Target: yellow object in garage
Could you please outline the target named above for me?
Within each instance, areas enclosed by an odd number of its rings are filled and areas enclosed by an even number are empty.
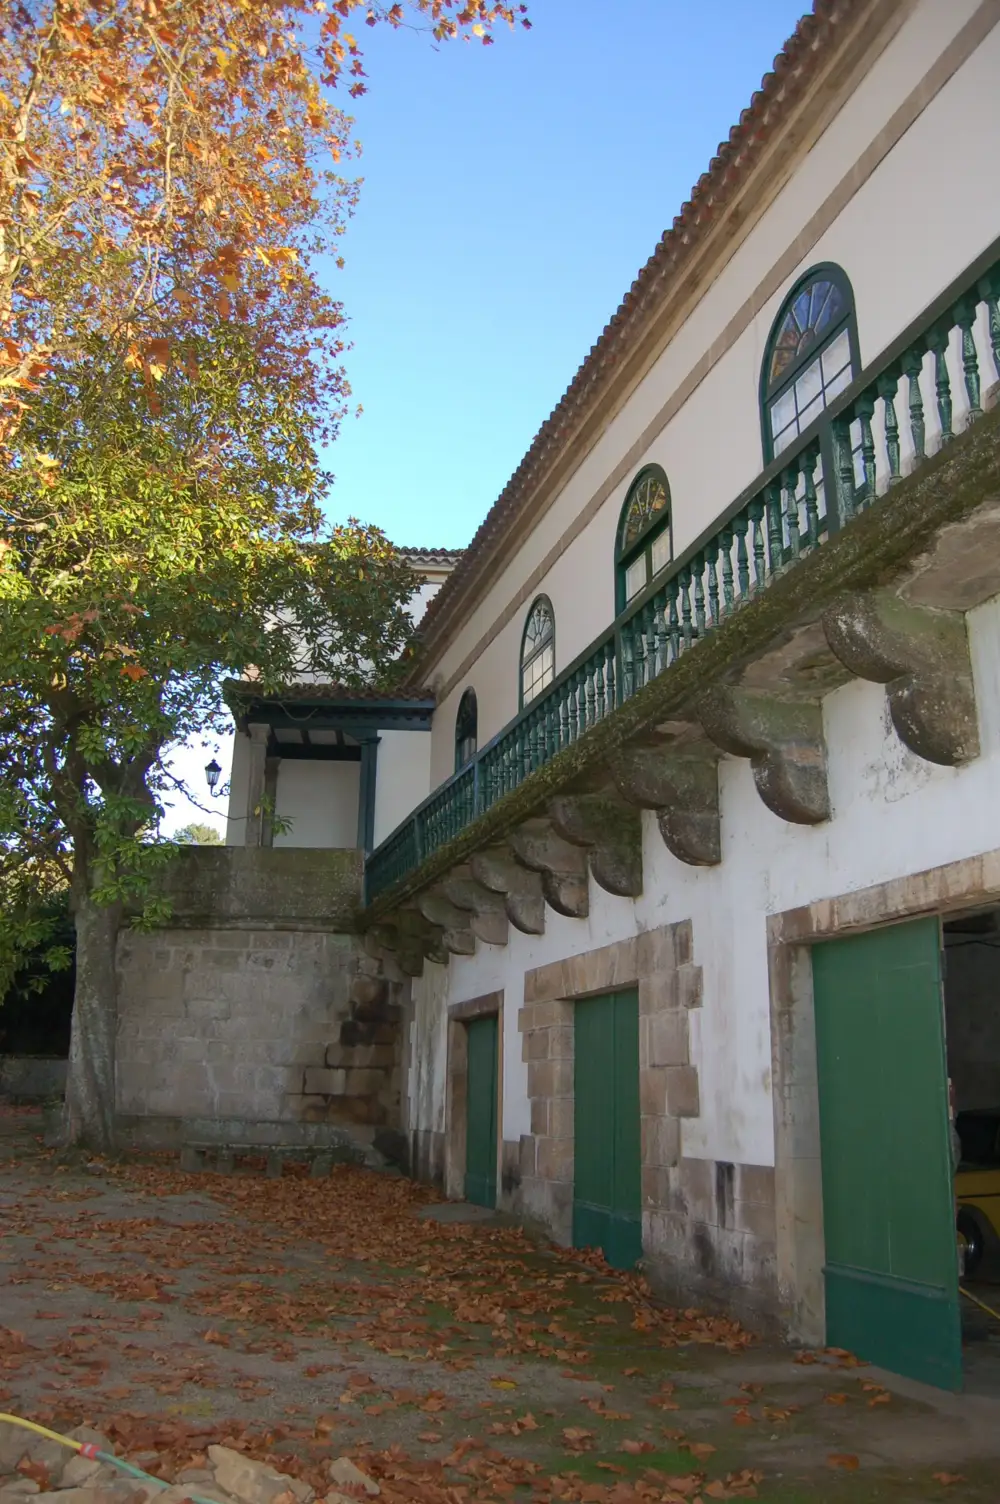
[[[981,1263],[988,1248],[1000,1246],[1000,1166],[986,1168],[960,1167],[955,1176],[955,1193],[957,1205],[957,1227],[960,1247],[964,1255],[964,1270],[967,1275],[974,1274]]]

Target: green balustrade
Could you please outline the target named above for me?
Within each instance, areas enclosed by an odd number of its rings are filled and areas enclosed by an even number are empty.
[[[982,413],[982,389],[1000,377],[1000,243],[996,245],[838,398],[691,547],[629,604],[619,618],[459,772],[440,787],[369,856],[366,867],[366,892],[369,903],[399,882],[542,767],[664,672],[686,651],[768,586],[769,581],[819,546]]]

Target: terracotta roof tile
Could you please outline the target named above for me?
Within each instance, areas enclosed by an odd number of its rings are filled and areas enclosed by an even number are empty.
[[[409,559],[452,561],[460,559],[466,552],[465,548],[442,548],[421,546],[417,547],[412,547],[397,545],[397,551]]]
[[[642,328],[669,278],[715,216],[723,200],[750,171],[769,138],[786,115],[808,91],[830,36],[859,10],[866,0],[814,0],[812,13],[804,15],[729,134],[643,268],[548,419],[541,426],[522,461],[475,534],[461,560],[429,604],[421,623],[422,633],[446,616],[486,567],[493,547],[516,519],[561,440],[597,394]],[[412,673],[419,674],[422,667],[418,657]]]

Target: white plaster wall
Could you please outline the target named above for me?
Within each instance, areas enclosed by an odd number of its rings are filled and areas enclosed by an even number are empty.
[[[656,460],[667,469],[673,500],[676,552],[681,552],[763,469],[758,401],[760,363],[774,315],[797,276],[819,261],[836,260],[853,280],[863,363],[877,356],[1000,232],[1000,210],[990,186],[996,179],[995,143],[1000,137],[1000,27],[993,32],[928,106],[740,336],[634,466]],[[497,574],[459,636],[432,668],[446,683],[640,436],[794,240],[977,9],[977,0],[924,0],[918,6],[618,414],[588,454],[510,564]],[[613,616],[613,538],[628,479],[620,482],[587,529],[565,549],[539,588],[550,595],[556,614],[558,667],[562,668],[609,625]],[[478,691],[480,746],[517,713],[517,657],[527,602],[438,708],[433,736],[432,781],[435,786],[452,773],[454,725],[459,696],[468,682]]]
[[[505,991],[502,1137],[510,1141],[529,1131],[529,1108],[517,1021],[526,970],[623,939],[640,930],[691,918],[695,962],[703,967],[704,1006],[691,1012],[691,1051],[701,1082],[701,1117],[683,1123],[684,1155],[754,1164],[773,1164],[766,915],[1000,848],[1000,604],[1000,597],[968,615],[983,750],[978,759],[960,770],[932,766],[905,750],[890,724],[882,687],[855,680],[824,701],[832,819],[813,829],[786,824],[768,811],[757,795],[748,761],[725,759],[720,765],[723,859],[719,867],[698,869],[682,864],[665,849],[652,814],[644,815],[644,895],[633,903],[590,885],[591,911],[587,921],[564,918],[547,909],[545,936],[528,937],[511,928],[507,947],[478,946],[475,957],[451,959],[448,970],[448,1003],[461,1002],[501,987]],[[439,1126],[443,1113],[445,1039],[438,1002],[427,1029],[415,983],[415,1041],[426,1062],[415,1127]]]
[[[376,845],[382,842],[430,792],[430,763],[431,737],[428,732],[402,730],[398,731],[383,731],[380,735],[377,758],[374,839]]]
[[[343,761],[314,761],[282,759],[279,764],[275,809],[277,817],[293,821],[289,831],[273,835],[274,847],[357,847],[360,763]]]
[[[447,1013],[449,969],[428,961],[421,977],[413,979],[411,993],[413,1018],[409,1044],[409,1070],[406,1083],[409,1125],[411,1129],[443,1132],[445,1127],[445,1075],[447,1063]]]
[[[246,809],[249,775],[250,747],[249,737],[237,731],[233,738],[233,749],[227,814],[226,845],[246,845]]]

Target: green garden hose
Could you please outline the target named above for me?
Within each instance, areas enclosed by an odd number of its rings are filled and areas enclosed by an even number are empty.
[[[162,1489],[172,1486],[113,1454],[99,1450],[94,1443],[81,1442],[33,1422],[11,1414],[0,1412],[0,1422],[6,1422],[37,1434],[73,1450],[89,1460],[109,1464],[129,1475]],[[218,1500],[210,1500],[192,1492],[188,1497],[196,1504],[218,1504]]]

